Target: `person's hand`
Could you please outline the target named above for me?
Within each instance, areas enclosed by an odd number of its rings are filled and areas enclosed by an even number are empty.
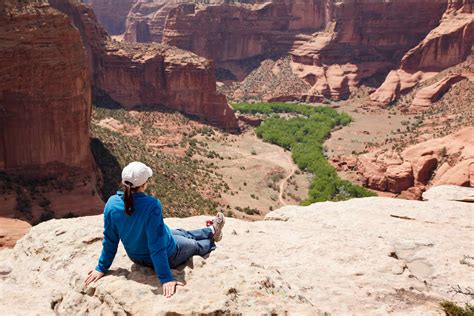
[[[169,281],[171,282],[164,283],[163,286],[163,295],[168,298],[169,298],[175,293],[177,285],[178,286],[184,286],[184,283],[175,281]]]
[[[93,282],[94,282],[98,280],[104,276],[104,273],[100,272],[96,270],[93,270],[88,272],[88,275],[84,283],[85,283],[86,286]]]

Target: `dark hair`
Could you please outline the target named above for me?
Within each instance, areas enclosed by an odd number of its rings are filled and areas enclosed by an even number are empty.
[[[124,191],[124,195],[125,213],[130,216],[131,216],[133,211],[133,198],[132,193],[136,191],[139,188],[132,188],[132,183],[125,181],[125,183],[123,186]]]

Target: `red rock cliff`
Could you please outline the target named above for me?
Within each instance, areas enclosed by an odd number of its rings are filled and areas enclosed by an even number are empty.
[[[227,5],[199,6],[192,4],[182,5],[170,11],[165,26],[163,42],[185,49],[214,60],[221,66],[225,68],[225,62],[236,61],[259,55],[277,54],[285,55],[291,52],[294,72],[313,86],[308,95],[336,99],[347,98],[360,82],[377,74],[384,74],[398,65],[401,57],[411,48],[415,46],[437,25],[447,6],[447,0],[416,0],[398,1],[348,0],[340,1],[318,0],[286,0],[261,3],[254,1],[255,5]]]
[[[238,129],[237,120],[224,95],[217,94],[213,64],[206,59],[185,51],[159,44],[143,44],[121,43],[111,40],[95,18],[94,13],[86,6],[73,1],[49,0],[55,7],[70,16],[81,31],[90,58],[94,85],[105,92],[113,99],[128,108],[144,104],[161,104],[173,109],[197,116],[217,126],[231,130]]]
[[[451,0],[439,26],[435,28],[417,45],[408,51],[402,58],[400,68],[391,72],[385,81],[371,97],[372,100],[380,104],[385,105],[397,100],[400,96],[410,91],[422,80],[430,77],[437,72],[463,62],[472,52],[472,47],[474,39],[474,16],[472,13],[472,4],[468,3],[470,1],[458,0]]]
[[[89,143],[89,125],[91,110],[91,95],[86,54],[78,31],[70,23],[69,18],[55,10],[51,9],[45,1],[17,1],[9,0],[0,5],[0,32],[1,36],[0,53],[0,169],[21,168],[42,165],[52,162],[60,162],[70,166],[84,167],[90,170],[92,165]]]
[[[364,80],[378,74],[382,74],[397,65],[401,57],[408,50],[419,43],[430,30],[438,25],[441,16],[446,8],[446,1],[417,0],[388,2],[382,1],[362,1],[347,0],[338,2],[326,1],[325,12],[325,30],[314,34],[312,39],[291,51],[295,72],[314,86],[308,94],[334,99],[347,98],[354,89]]]
[[[290,17],[287,6],[283,3],[266,3],[258,6],[238,5],[240,6],[231,5],[209,6],[199,9],[193,4],[181,5],[171,10],[167,18],[163,38],[163,43],[185,49],[218,62],[241,60],[262,54],[287,52],[293,45],[294,35],[288,32]]]

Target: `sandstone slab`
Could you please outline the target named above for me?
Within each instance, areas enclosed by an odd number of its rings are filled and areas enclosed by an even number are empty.
[[[246,222],[229,218],[225,227],[223,240],[207,259],[196,258],[186,266],[173,272],[177,278],[187,283],[170,300],[161,296],[161,286],[152,270],[134,265],[126,256],[121,245],[109,274],[88,288],[83,286],[84,278],[88,270],[94,267],[101,247],[102,229],[102,216],[97,216],[63,220],[52,220],[33,227],[29,234],[19,241],[13,250],[0,251],[2,263],[0,290],[7,295],[0,295],[0,313],[9,315],[122,314],[147,315],[206,313],[283,314],[313,315],[328,312],[334,315],[363,314],[444,315],[438,303],[445,299],[472,303],[472,298],[451,294],[452,286],[458,285],[464,288],[472,285],[473,268],[459,262],[474,250],[471,240],[474,211],[472,204],[448,201],[411,201],[382,198],[366,198],[340,202],[317,203],[307,207],[288,206],[269,214],[264,222]],[[203,225],[206,217],[195,217],[183,219],[165,219],[173,227],[195,228]],[[24,296],[27,288],[28,304],[16,304]]]

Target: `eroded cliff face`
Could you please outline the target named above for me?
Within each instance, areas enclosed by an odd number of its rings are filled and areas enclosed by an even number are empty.
[[[313,0],[295,1],[288,0],[260,3],[255,0],[253,5],[231,5],[210,6],[182,5],[170,11],[165,27],[163,41],[214,60],[221,67],[234,71],[235,66],[229,66],[229,61],[239,61],[258,56],[284,56],[291,53],[293,72],[312,86],[303,96],[310,101],[326,98],[337,100],[347,98],[365,80],[377,76],[383,76],[398,65],[402,56],[411,48],[415,46],[434,28],[439,24],[440,19],[447,7],[447,0],[430,1],[426,0],[397,1],[391,2],[366,0],[362,1],[347,0],[343,1]]]
[[[103,206],[96,189],[96,174],[90,148],[89,129],[91,113],[91,97],[90,76],[86,52],[79,32],[70,22],[68,17],[50,7],[47,1],[27,1],[7,0],[0,5],[0,108],[0,193],[2,201],[0,205],[0,248],[11,245],[29,229],[29,225],[9,218],[21,219],[33,224],[55,217],[98,214]]]
[[[195,115],[219,127],[231,130],[238,129],[237,120],[225,97],[217,93],[213,64],[204,58],[182,50],[159,44],[122,43],[111,40],[97,21],[91,9],[73,0],[65,1],[49,0],[58,9],[72,17],[74,23],[80,30],[89,55],[93,84],[99,89],[105,92],[114,100],[129,109],[138,105],[149,104],[147,105],[160,104],[190,114]]]
[[[463,62],[472,52],[472,47],[474,39],[474,16],[472,13],[472,4],[462,0],[454,0],[449,2],[449,6],[438,27],[434,28],[421,42],[406,53],[401,60],[400,68],[395,70],[391,71],[384,83],[371,96],[371,100],[381,105],[387,105],[397,100],[400,96],[409,92],[421,81],[429,78],[440,71]]]
[[[201,56],[212,59],[217,62],[236,61],[264,54],[287,52],[293,45],[294,35],[288,32],[290,17],[285,3],[266,3],[255,7],[241,5],[237,6],[230,5],[210,6],[199,9],[194,4],[182,5],[170,11],[166,23],[164,32],[163,43],[192,51]]]
[[[156,42],[161,43],[166,19],[170,11],[178,5],[178,1],[170,0],[158,0],[151,2],[147,2],[142,0],[138,0],[127,15],[126,24],[126,29],[124,35],[124,40],[131,42]]]
[[[67,17],[49,7],[46,1],[8,1],[0,6],[0,32],[2,39],[0,46],[0,134],[0,169],[23,168],[44,165],[50,162],[59,162],[67,165],[89,169],[92,168],[89,140],[89,126],[91,111],[91,93],[86,55],[79,32],[71,24]]]
[[[294,70],[298,75],[314,86],[308,94],[337,100],[348,98],[353,91],[366,79],[383,74],[396,65],[405,52],[414,46],[436,26],[446,7],[446,1],[413,1],[386,2],[380,1],[352,1],[326,2],[325,28],[324,32],[315,33],[314,37],[291,52]]]

